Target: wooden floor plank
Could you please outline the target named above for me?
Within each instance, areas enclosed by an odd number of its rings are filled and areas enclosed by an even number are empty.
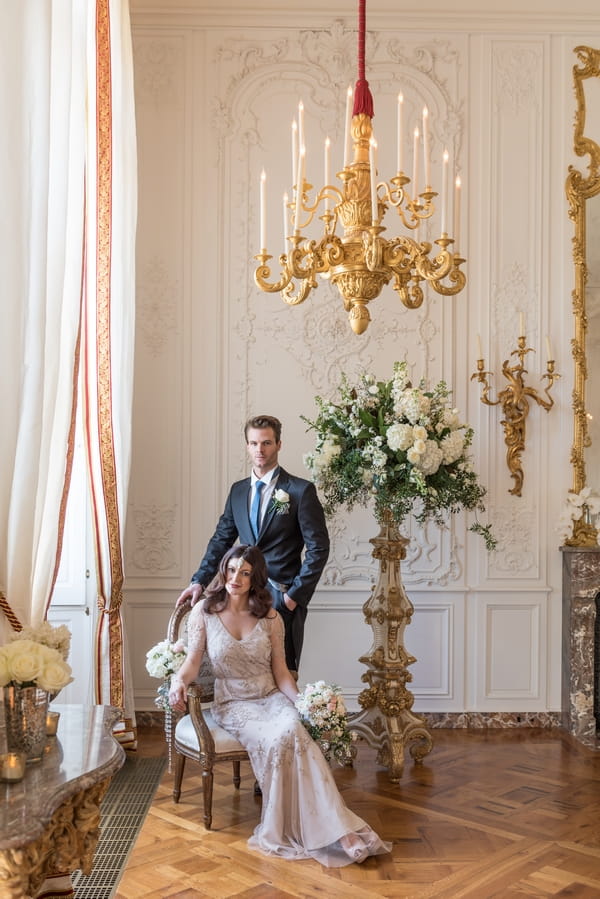
[[[522,730],[506,731],[434,730],[434,749],[419,766],[408,761],[400,784],[391,784],[384,769],[377,765],[375,751],[361,743],[354,769],[333,767],[334,776],[347,804],[374,827],[382,838],[394,841],[392,853],[341,869],[328,869],[311,860],[292,862],[268,858],[248,849],[246,843],[260,817],[260,799],[253,794],[254,779],[249,764],[243,764],[241,789],[233,789],[229,767],[220,770],[215,779],[212,832],[205,831],[202,822],[202,793],[199,769],[188,761],[180,804],[172,802],[172,773],[164,774],[114,899],[231,899],[335,899],[341,897],[360,899],[504,899],[516,897],[600,897],[600,754],[584,747],[560,730]],[[157,754],[165,752],[162,733],[140,733],[139,754]]]

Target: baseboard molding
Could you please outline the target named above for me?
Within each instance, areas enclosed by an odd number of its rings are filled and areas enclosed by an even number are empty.
[[[420,715],[430,729],[504,729],[527,728],[563,728],[561,712],[457,712],[455,713],[422,713]],[[136,712],[136,721],[138,728],[153,729],[164,729],[164,714],[161,710]]]

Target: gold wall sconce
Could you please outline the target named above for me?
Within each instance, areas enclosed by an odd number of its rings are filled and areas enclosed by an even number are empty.
[[[521,315],[520,326],[521,336],[518,337],[518,348],[511,351],[510,358],[505,360],[502,365],[502,372],[508,382],[495,401],[490,399],[489,395],[491,388],[489,377],[493,377],[493,372],[485,370],[485,364],[479,335],[477,339],[478,348],[477,371],[471,375],[471,380],[477,379],[483,386],[481,399],[482,403],[490,406],[501,405],[504,416],[500,423],[504,429],[505,443],[507,447],[507,463],[514,486],[509,491],[512,495],[521,496],[524,476],[521,461],[521,455],[525,449],[526,423],[532,399],[548,413],[555,401],[549,394],[554,382],[560,375],[554,371],[555,364],[549,339],[546,340],[548,358],[546,371],[541,377],[548,382],[543,392],[545,397],[535,389],[525,385],[525,376],[528,372],[524,365],[526,354],[536,351],[531,347],[527,347],[524,333],[523,320]],[[510,365],[513,356],[518,357],[518,362]]]

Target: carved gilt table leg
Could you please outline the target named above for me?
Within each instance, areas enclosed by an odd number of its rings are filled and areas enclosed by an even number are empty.
[[[400,561],[405,558],[408,539],[402,536],[388,512],[377,536],[369,541],[375,546],[372,555],[379,563],[379,578],[362,610],[367,623],[373,630],[373,643],[368,654],[358,659],[368,667],[361,679],[369,685],[357,698],[363,711],[349,717],[350,727],[371,746],[378,750],[377,761],[388,769],[390,780],[395,783],[401,779],[404,767],[404,752],[409,743],[411,755],[417,764],[432,750],[433,742],[422,718],[411,711],[415,699],[405,685],[413,679],[407,668],[417,660],[408,654],[404,646],[404,632],[411,619],[414,608],[407,596],[400,578]]]
[[[70,797],[56,810],[43,834],[39,839],[20,848],[0,850],[0,896],[10,899],[29,899],[40,891],[47,877],[81,869],[85,875],[90,873],[99,836],[100,814],[100,803],[110,783],[111,777]]]

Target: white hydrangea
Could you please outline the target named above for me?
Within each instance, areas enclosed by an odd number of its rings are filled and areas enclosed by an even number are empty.
[[[444,464],[451,464],[460,458],[464,450],[464,436],[460,431],[454,430],[443,438],[441,442],[441,447],[443,455],[443,460]]]
[[[331,462],[334,457],[338,456],[341,452],[341,446],[336,443],[334,439],[329,438],[315,451],[313,461],[313,468],[317,471],[322,468],[326,468]]]
[[[431,399],[420,391],[416,389],[410,389],[403,392],[396,400],[394,404],[394,412],[400,419],[404,418],[409,422],[414,425],[421,420],[428,418],[431,407]]]
[[[418,461],[414,463],[425,476],[429,476],[435,474],[439,468],[443,458],[442,450],[436,442],[432,440],[427,440],[424,453],[418,456]]]
[[[386,436],[387,444],[393,452],[406,450],[413,444],[413,429],[411,425],[405,424],[395,423],[388,428],[386,432]]]
[[[457,430],[460,426],[460,421],[457,409],[450,409],[446,408],[443,412],[441,420],[444,427],[453,430]]]

